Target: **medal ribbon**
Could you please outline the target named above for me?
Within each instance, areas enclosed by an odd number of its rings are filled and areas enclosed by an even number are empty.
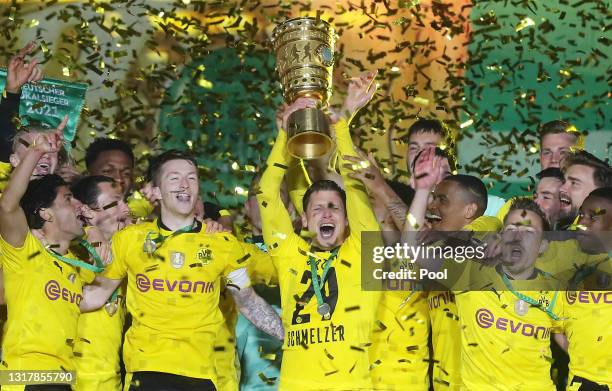
[[[502,270],[502,280],[506,286],[516,297],[525,302],[540,309],[547,314],[554,320],[558,320],[560,319],[557,315],[552,312],[552,307],[553,309],[557,299],[558,292],[556,291],[551,302],[548,307],[543,307],[540,303],[535,300],[534,299],[514,290],[511,283],[506,274]]]
[[[327,276],[330,267],[333,261],[337,257],[338,249],[340,248],[335,248],[325,262],[322,275],[320,280],[317,272],[316,261],[313,256],[309,256],[309,261],[311,269],[312,279],[314,292],[317,300],[318,306],[325,304],[322,295],[321,290]]]
[[[163,244],[167,240],[171,238],[191,231],[198,225],[196,220],[191,224],[187,226],[181,228],[173,232],[167,236],[163,236],[161,233],[162,228],[160,225],[160,219],[157,220],[158,235],[155,239],[150,237],[153,232],[148,232],[145,240],[145,245],[147,241],[151,241],[155,244],[155,248],[153,252]]]
[[[92,257],[97,267],[101,269],[101,271],[105,271],[105,266],[102,260],[97,252],[93,246],[88,242],[84,240],[81,240],[80,243],[89,253]],[[118,287],[112,294],[110,298],[108,299],[107,303],[111,303],[117,299],[119,294],[120,288]]]
[[[83,261],[66,257],[59,254],[50,249],[45,247],[48,253],[55,258],[65,263],[73,266],[78,267],[84,268],[91,271],[95,273],[99,273],[104,271],[104,266],[100,267],[96,265],[92,265]],[[88,246],[84,246],[94,259],[95,260],[98,255],[94,256],[91,251],[95,252],[88,242],[89,248]]]
[[[91,244],[84,240],[78,241],[88,252],[93,258],[96,265],[92,265],[86,262],[79,260],[65,257],[47,248],[47,252],[52,256],[60,261],[73,266],[78,267],[84,268],[91,271],[95,273],[102,273],[105,269],[103,262],[96,251]],[[113,293],[110,298],[108,302],[114,301],[118,297],[119,289],[118,287]]]

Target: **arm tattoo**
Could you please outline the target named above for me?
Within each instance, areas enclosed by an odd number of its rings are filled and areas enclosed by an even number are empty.
[[[395,194],[391,196],[391,197],[386,206],[398,230],[402,230],[404,226],[406,220],[406,216],[408,212],[408,206]]]
[[[259,329],[280,340],[284,340],[284,331],[281,319],[272,307],[266,302],[254,291],[252,287],[239,289],[231,288],[229,289],[233,297],[240,312]]]

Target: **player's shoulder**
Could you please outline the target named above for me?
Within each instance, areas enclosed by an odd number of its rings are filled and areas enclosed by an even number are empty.
[[[154,222],[140,222],[142,223],[133,224],[129,225],[122,229],[116,232],[113,237],[113,241],[118,240],[133,240],[142,235],[145,235],[149,232],[156,230],[156,226]]]

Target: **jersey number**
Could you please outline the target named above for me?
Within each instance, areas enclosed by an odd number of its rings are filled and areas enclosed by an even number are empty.
[[[308,284],[308,287],[301,297],[298,298],[292,318],[292,324],[302,324],[310,322],[310,314],[301,314],[300,312],[304,309],[305,305],[309,303],[311,299],[316,300],[312,280],[312,275],[310,270],[305,270],[303,274],[300,282],[305,285]],[[330,306],[330,316],[328,320],[330,320],[334,313],[338,298],[338,287],[336,273],[334,267],[330,267],[324,284],[321,292],[324,302]],[[322,315],[320,319],[324,320]]]

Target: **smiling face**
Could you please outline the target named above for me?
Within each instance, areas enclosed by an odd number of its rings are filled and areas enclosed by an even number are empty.
[[[561,211],[566,215],[575,216],[583,202],[590,192],[596,189],[597,187],[594,181],[594,168],[580,164],[573,164],[567,168],[564,174],[565,178],[565,182],[560,188]]]
[[[577,231],[577,239],[583,251],[590,254],[603,253],[607,252],[612,248],[612,244],[610,231],[612,231],[612,202],[606,199],[590,195],[586,198],[579,210],[579,225],[581,229]]]
[[[471,217],[474,214],[471,209],[475,209],[475,204],[471,203],[467,203],[463,194],[463,190],[459,184],[453,181],[447,180],[442,180],[436,187],[431,198],[427,209],[426,218],[431,225],[432,229],[440,231],[458,231],[471,221]]]
[[[10,157],[10,162],[13,167],[17,167],[25,156],[28,150],[28,146],[32,144],[39,133],[35,132],[24,132],[19,135],[19,142],[16,146],[14,152]],[[31,179],[49,174],[53,174],[56,170],[58,163],[58,152],[46,153],[40,158],[33,172]]]
[[[337,191],[329,190],[321,190],[312,192],[305,212],[302,216],[302,224],[311,232],[315,234],[315,244],[322,249],[331,249],[343,243],[346,237],[348,225],[348,221],[344,204],[340,196]]]
[[[502,265],[506,267],[510,271],[516,274],[520,273],[532,267],[539,255],[545,248],[545,243],[542,239],[544,227],[541,216],[530,210],[518,209],[510,211],[505,220],[504,229],[501,236],[502,248]]]
[[[551,167],[560,167],[566,156],[571,152],[571,148],[576,144],[577,140],[576,136],[569,133],[551,133],[543,136],[541,143],[540,161],[542,170]]]
[[[172,215],[178,217],[186,217],[194,213],[198,201],[199,189],[198,175],[196,166],[191,161],[180,159],[166,161],[161,168],[153,190],[156,196],[161,199],[162,215]]]
[[[90,165],[89,170],[92,175],[103,175],[113,178],[119,186],[121,191],[124,196],[128,195],[131,190],[133,181],[133,165],[131,159],[127,154],[120,150],[108,150],[100,153],[96,160]]]
[[[110,182],[102,182],[97,185],[99,193],[96,201],[96,205],[90,206],[89,217],[89,223],[99,228],[108,240],[117,231],[122,229],[130,223],[129,214],[129,209],[124,199],[121,189],[117,184]]]

